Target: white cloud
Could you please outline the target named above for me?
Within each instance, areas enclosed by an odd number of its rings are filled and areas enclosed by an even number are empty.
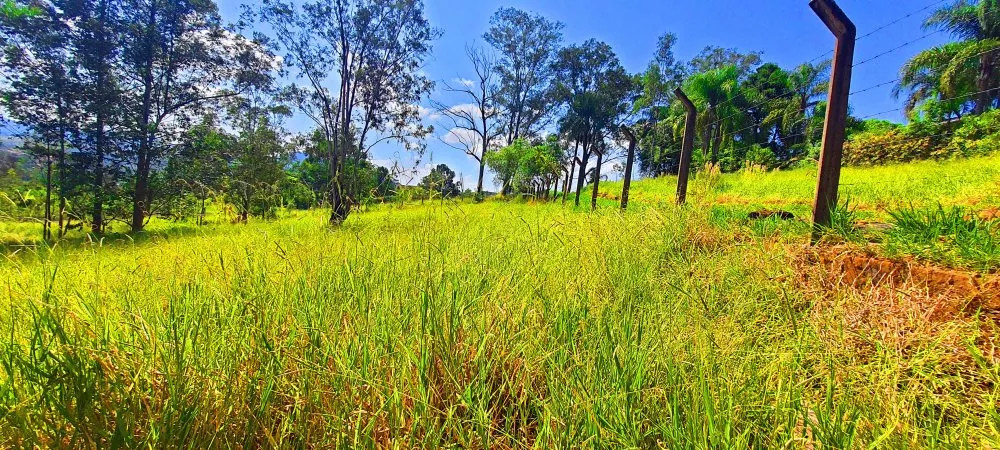
[[[455,78],[453,81],[466,87],[473,87],[475,84],[475,82],[471,80],[463,78]]]

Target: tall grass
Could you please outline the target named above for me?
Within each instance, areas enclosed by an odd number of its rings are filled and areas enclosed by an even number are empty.
[[[912,205],[923,206],[963,204],[983,208],[1000,206],[1000,155],[942,162],[930,161],[874,167],[845,167],[842,172],[840,193],[860,209],[882,212]],[[720,203],[779,206],[804,212],[809,209],[814,198],[817,180],[816,167],[775,172],[751,172],[721,175],[718,180],[699,174],[692,180],[691,189],[706,191],[706,184],[714,184],[709,191],[715,195],[704,198],[711,203]],[[676,188],[676,176],[635,182],[630,197],[637,201],[655,205],[672,202]],[[611,197],[620,196],[622,183],[601,183],[602,194]]]
[[[949,350],[933,340],[907,350],[886,345],[862,353],[849,343],[857,338],[844,331],[839,308],[814,308],[820,302],[844,305],[860,300],[855,291],[819,292],[804,288],[793,255],[799,237],[720,217],[703,208],[648,208],[626,214],[609,209],[587,214],[558,206],[489,204],[388,208],[354,216],[338,230],[324,230],[322,213],[251,226],[219,226],[208,232],[160,235],[146,241],[64,246],[11,256],[1,263],[0,447],[368,448],[846,448],[997,447],[997,367],[986,362],[957,374],[949,371]]]

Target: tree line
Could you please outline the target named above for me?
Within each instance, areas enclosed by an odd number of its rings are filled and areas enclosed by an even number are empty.
[[[270,216],[280,207],[327,207],[331,224],[339,224],[367,200],[390,197],[400,188],[394,172],[371,163],[371,150],[387,141],[421,154],[434,130],[419,104],[429,101],[443,141],[479,162],[475,198],[484,198],[486,169],[493,172],[505,195],[574,196],[578,206],[585,186],[592,183],[591,204],[596,205],[597,185],[608,169],[623,171],[635,158],[639,172],[652,177],[677,173],[686,111],[672,93],[679,86],[697,106],[695,167],[713,166],[725,172],[753,168],[777,169],[812,163],[818,151],[829,78],[828,60],[785,67],[766,61],[762,53],[709,46],[686,62],[675,55],[677,35],[662,34],[645,70],[629,74],[610,45],[595,39],[565,44],[562,23],[516,8],[499,8],[479,42],[468,45],[465,57],[469,78],[433,83],[421,70],[441,32],[429,23],[421,1],[342,0],[303,2],[265,0],[245,7],[238,23],[224,24],[213,0],[7,0],[0,15],[4,115],[23,130],[23,147],[38,162],[33,173],[44,183],[45,236],[62,235],[74,220],[101,234],[113,220],[141,232],[152,216],[204,218],[208,199],[217,199],[241,221]],[[914,129],[952,132],[963,123],[976,124],[976,140],[994,133],[977,118],[1000,106],[1000,41],[996,0],[957,0],[932,13],[925,26],[950,31],[958,40],[920,53],[902,68],[895,93],[904,103]],[[882,161],[864,156],[882,148],[910,147],[911,133],[875,118],[850,118],[848,134],[855,137],[852,161]],[[439,166],[420,182],[425,191],[456,197],[460,192],[451,169]],[[300,135],[289,133],[282,124],[296,112],[312,121],[313,131]],[[460,103],[428,99],[434,91]]]

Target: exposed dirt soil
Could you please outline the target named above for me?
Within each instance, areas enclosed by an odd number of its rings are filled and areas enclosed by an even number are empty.
[[[968,338],[976,335],[975,344],[983,355],[995,362],[1000,361],[1000,339],[995,332],[1000,324],[1000,275],[987,275],[938,267],[908,259],[891,259],[878,256],[869,250],[845,246],[805,247],[797,258],[806,288],[823,291],[822,298],[831,300],[817,305],[821,309],[833,308],[836,301],[841,301],[845,328],[867,341],[875,337],[887,345],[897,348],[905,354],[925,345],[942,345],[952,352],[952,362],[966,364],[973,363],[967,347]],[[843,299],[831,294],[837,292],[848,293]]]

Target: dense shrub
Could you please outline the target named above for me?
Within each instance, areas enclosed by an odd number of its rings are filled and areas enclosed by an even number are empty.
[[[850,165],[878,165],[932,159],[946,159],[984,155],[1000,150],[1000,110],[993,110],[978,116],[968,116],[956,121],[946,123],[918,121],[904,127],[872,127],[850,137],[844,148],[844,163]]]

